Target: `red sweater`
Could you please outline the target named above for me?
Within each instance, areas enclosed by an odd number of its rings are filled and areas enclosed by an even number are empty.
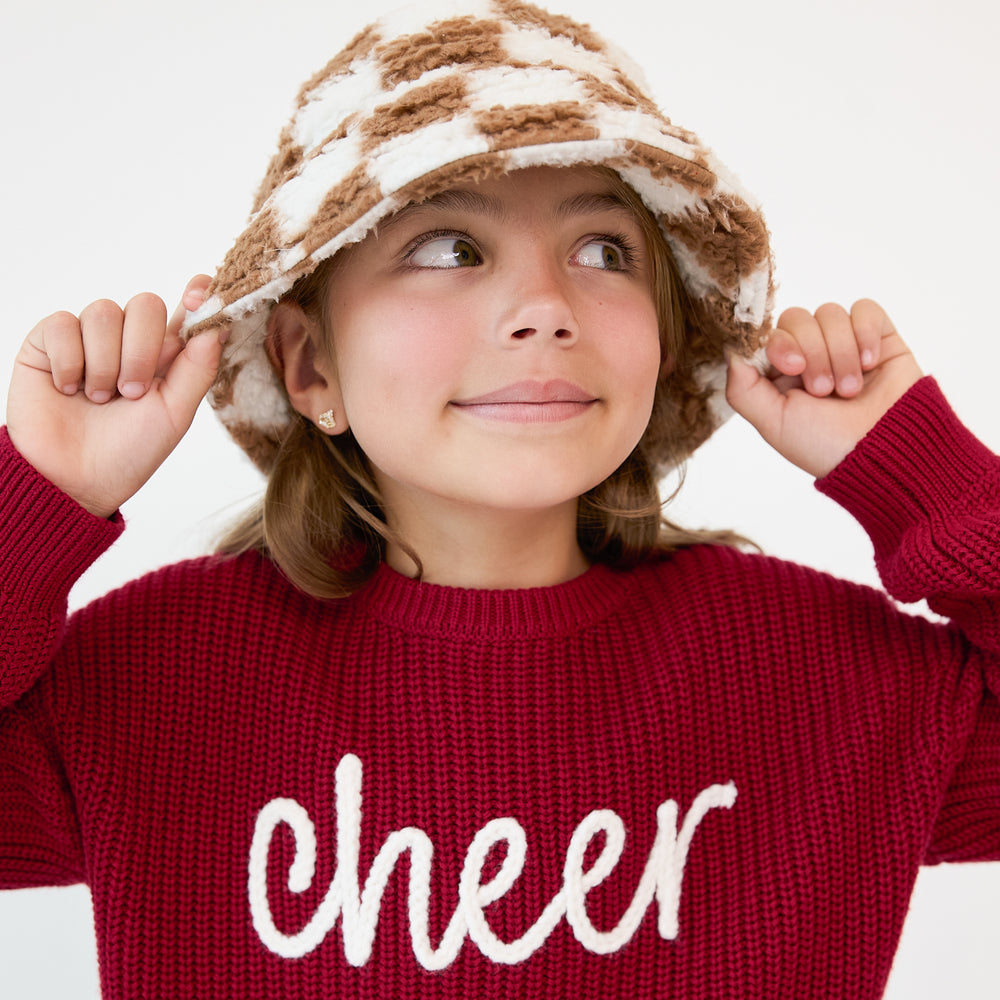
[[[887,590],[905,601],[926,597],[953,625],[904,615],[882,594],[791,564],[726,548],[697,546],[625,574],[598,567],[562,586],[526,591],[462,591],[409,581],[385,568],[352,598],[322,602],[298,594],[268,562],[254,555],[186,561],[134,582],[63,621],[71,582],[116,536],[121,526],[90,517],[38,477],[3,437],[0,603],[0,883],[10,886],[86,882],[92,890],[104,995],[109,998],[549,997],[872,998],[881,995],[920,863],[1000,857],[1000,676],[1000,463],[958,424],[931,380],[923,380],[821,485],[869,530]]]

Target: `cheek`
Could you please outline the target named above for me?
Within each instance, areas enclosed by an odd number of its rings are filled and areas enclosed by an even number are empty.
[[[662,365],[659,332],[654,315],[651,320],[642,322],[625,330],[615,353],[617,366],[613,372],[620,385],[631,397],[627,416],[622,427],[622,445],[627,454],[639,443],[648,428]]]
[[[647,420],[662,365],[662,359],[658,324],[654,307],[650,301],[631,302],[618,311],[619,320],[614,326],[616,334],[611,341],[609,352],[609,363],[622,387],[627,387],[634,399],[639,410],[644,409]]]
[[[390,309],[367,310],[362,320],[341,329],[341,335],[335,338],[340,386],[347,418],[360,437],[370,428],[383,433],[389,426],[398,426],[402,435],[445,405],[453,392],[467,363],[465,338],[455,334],[456,326],[442,321],[441,313],[422,310],[410,304]]]

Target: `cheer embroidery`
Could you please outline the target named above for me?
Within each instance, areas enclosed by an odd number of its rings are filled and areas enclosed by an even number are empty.
[[[521,963],[539,949],[564,916],[582,947],[606,955],[627,945],[654,899],[658,907],[658,932],[665,941],[675,939],[684,869],[694,832],[710,810],[733,807],[738,793],[734,783],[710,785],[697,795],[678,830],[678,804],[669,799],[657,808],[657,832],[643,874],[630,904],[615,929],[600,932],[591,923],[586,910],[586,894],[610,875],[623,853],[626,836],[623,820],[612,810],[594,810],[575,829],[566,853],[562,887],[526,933],[512,943],[498,939],[491,929],[483,910],[506,894],[522,872],[527,854],[526,831],[510,816],[491,821],[478,831],[467,849],[459,883],[458,904],[437,947],[432,946],[427,928],[433,843],[424,831],[413,826],[389,833],[360,889],[359,863],[362,792],[362,762],[351,754],[343,756],[336,770],[336,870],[328,892],[307,925],[294,935],[281,932],[274,923],[267,896],[268,850],[276,830],[283,823],[293,831],[296,852],[286,880],[289,891],[299,893],[311,888],[317,857],[316,830],[306,810],[294,799],[276,798],[259,812],[250,849],[248,891],[253,926],[265,947],[285,958],[299,958],[315,950],[341,920],[346,961],[357,967],[368,962],[376,934],[383,892],[401,854],[410,852],[408,911],[413,952],[424,969],[441,970],[454,962],[467,936],[491,961],[507,964]],[[495,875],[484,884],[481,874],[493,847],[504,843],[507,852]],[[589,844],[601,832],[605,843],[593,865],[583,868]]]

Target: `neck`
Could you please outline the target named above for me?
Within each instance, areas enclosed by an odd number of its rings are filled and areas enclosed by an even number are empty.
[[[420,578],[427,583],[475,589],[515,589],[549,586],[572,579],[586,571],[588,564],[576,540],[576,505],[575,501],[561,507],[541,512],[510,511],[486,512],[454,505],[448,512],[436,511],[433,521],[415,511],[397,512],[392,525],[420,559]],[[391,567],[406,576],[417,576],[418,567],[402,547],[389,545],[386,560]]]

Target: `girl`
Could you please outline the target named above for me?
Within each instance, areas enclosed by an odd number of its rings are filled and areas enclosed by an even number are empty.
[[[92,886],[106,995],[563,995],[572,992],[698,996],[879,996],[919,862],[997,855],[997,461],[960,427],[876,303],[784,313],[765,346],[773,380],[745,361],[769,331],[771,261],[760,213],[705,147],[658,115],[622,59],[583,26],[508,2],[399,12],[364,34],[307,85],[260,192],[255,216],[209,288],[197,278],[186,292],[188,345],[151,295],[42,320],[19,355],[8,408],[5,613],[3,855],[7,885],[85,880]],[[882,596],[659,524],[654,485],[713,429],[722,374],[730,403],[866,525],[895,596],[929,599],[956,624],[937,627],[899,615]],[[174,566],[107,597],[62,626],[66,591],[80,569],[118,533],[116,511],[173,448],[209,384],[224,423],[270,478],[264,505],[230,536],[224,556]],[[52,529],[39,538],[21,527],[41,511]]]

